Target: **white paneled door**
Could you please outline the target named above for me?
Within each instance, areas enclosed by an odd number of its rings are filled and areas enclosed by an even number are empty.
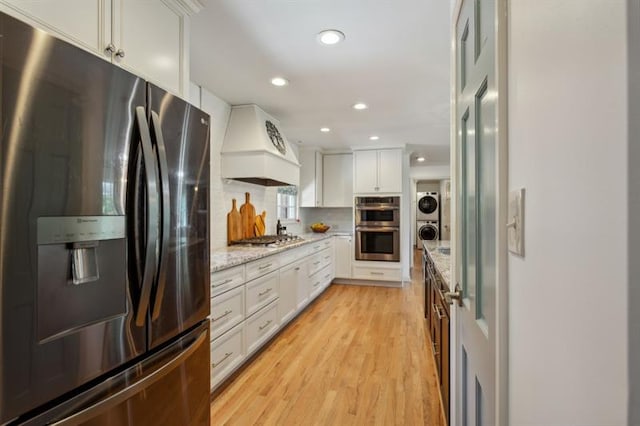
[[[505,423],[506,419],[499,419],[499,383],[501,379],[499,361],[502,328],[498,316],[503,288],[498,286],[500,269],[503,261],[500,254],[502,249],[501,210],[502,188],[506,188],[505,175],[501,172],[504,160],[500,137],[499,90],[497,75],[498,57],[496,0],[462,0],[455,25],[456,45],[456,137],[457,203],[457,249],[456,276],[459,284],[456,289],[462,297],[457,300],[457,330],[455,344],[456,379],[455,404],[457,424],[464,426],[492,426]]]

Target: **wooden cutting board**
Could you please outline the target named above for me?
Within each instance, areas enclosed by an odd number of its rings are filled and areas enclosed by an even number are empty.
[[[232,199],[232,207],[231,211],[227,215],[227,228],[228,246],[232,242],[243,238],[242,222],[242,218],[240,213],[237,209],[236,203],[236,199]]]
[[[261,215],[257,215],[255,218],[255,235],[257,236],[261,236],[265,235],[266,225],[266,211],[262,211]]]
[[[255,217],[256,215],[255,208],[250,202],[250,193],[246,192],[245,195],[245,202],[240,208],[240,214],[242,218],[242,226],[243,238],[250,238],[255,236]]]

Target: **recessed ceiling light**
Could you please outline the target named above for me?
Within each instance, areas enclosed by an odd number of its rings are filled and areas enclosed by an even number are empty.
[[[285,86],[289,83],[287,79],[280,77],[276,77],[271,80],[271,84],[272,84],[279,87]]]
[[[415,159],[419,162],[423,162],[425,161],[425,157],[421,156],[420,156]]]
[[[319,130],[322,132],[330,132],[330,128],[326,127],[323,127]]]
[[[373,141],[378,140],[379,140],[379,136],[373,135],[372,137],[371,135],[369,139]]]
[[[339,43],[345,39],[345,35],[341,31],[335,30],[324,30],[317,34],[317,40],[322,44],[329,45],[333,45]]]
[[[357,110],[364,110],[368,108],[368,107],[365,103],[361,103],[361,102],[353,105],[353,108]]]

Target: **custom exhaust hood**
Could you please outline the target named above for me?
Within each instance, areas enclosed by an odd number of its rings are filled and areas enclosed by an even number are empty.
[[[278,129],[280,123],[255,105],[241,105],[232,107],[229,120],[221,152],[221,177],[266,186],[276,186],[295,185],[299,184],[300,165],[287,140]]]

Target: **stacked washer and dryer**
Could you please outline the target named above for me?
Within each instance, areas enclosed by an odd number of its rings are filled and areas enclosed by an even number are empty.
[[[439,218],[440,210],[440,201],[438,192],[418,192],[416,205],[417,207],[416,218],[417,222],[416,227],[416,246],[421,247],[421,241],[426,240],[439,240],[440,238]]]

